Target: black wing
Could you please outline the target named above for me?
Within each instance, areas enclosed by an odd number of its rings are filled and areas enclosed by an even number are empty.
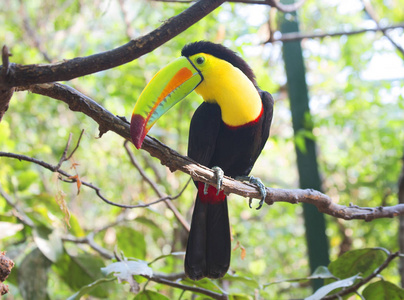
[[[188,156],[202,165],[209,166],[212,157],[216,146],[216,140],[218,135],[221,122],[221,111],[219,106],[215,104],[203,102],[195,112],[192,118],[190,126],[188,146]]]

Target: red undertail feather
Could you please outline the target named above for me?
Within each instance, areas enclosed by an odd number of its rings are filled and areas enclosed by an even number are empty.
[[[226,196],[224,193],[224,191],[220,191],[218,195],[217,194],[217,189],[213,186],[209,185],[208,190],[206,196],[204,193],[204,188],[205,184],[202,182],[198,182],[198,196],[202,203],[215,204],[219,203],[224,201]]]

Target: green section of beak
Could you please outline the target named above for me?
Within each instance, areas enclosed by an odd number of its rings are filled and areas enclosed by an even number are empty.
[[[137,148],[140,148],[144,138],[149,130],[157,120],[162,115],[191,92],[202,82],[203,78],[199,70],[185,57],[180,57],[159,71],[148,84],[143,91],[137,101],[132,114],[131,131],[132,140]]]

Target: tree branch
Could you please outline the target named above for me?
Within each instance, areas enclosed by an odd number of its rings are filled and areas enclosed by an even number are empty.
[[[404,151],[403,153],[403,157],[401,158],[401,162],[402,166],[398,182],[398,203],[404,205]],[[401,253],[404,253],[404,215],[401,215],[399,219],[399,226],[398,239],[399,249]],[[400,276],[401,286],[404,287],[404,257],[400,257],[399,268],[399,272]]]
[[[375,23],[378,30],[380,30],[383,34],[390,42],[401,54],[404,59],[404,48],[394,41],[386,31],[385,29],[382,29],[379,23],[379,18],[377,14],[369,0],[362,0],[364,7],[365,12],[368,14]]]
[[[164,196],[154,201],[147,203],[143,204],[131,205],[122,204],[113,202],[104,197],[101,192],[101,188],[94,185],[85,181],[80,180],[81,184],[90,188],[94,190],[99,198],[108,204],[119,207],[124,208],[132,209],[137,208],[143,208],[148,207],[163,201],[171,201],[176,199],[180,197],[185,190],[188,184],[188,182],[177,195],[173,196]],[[78,179],[74,176],[57,167],[56,165],[52,165],[46,162],[30,157],[24,155],[6,152],[0,152],[0,157],[7,157],[34,163],[43,167],[53,172],[56,172],[65,177],[65,178],[60,176],[59,179],[65,182],[71,183],[75,183]],[[1,192],[0,195],[4,195]]]
[[[91,232],[86,236],[82,238],[78,238],[70,235],[68,236],[62,237],[62,241],[65,242],[70,242],[78,244],[86,244],[88,245],[102,256],[107,259],[111,259],[115,257],[114,256],[112,252],[110,252],[99,245],[94,241],[94,237],[95,233]]]
[[[207,15],[222,4],[226,0],[200,0],[190,7],[178,15],[166,20],[160,27],[145,35],[136,39],[132,40],[126,44],[115,49],[85,57],[79,57],[54,64],[40,65],[21,65],[13,64],[9,66],[10,71],[7,77],[0,76],[0,89],[8,89],[19,86],[51,82],[60,81],[64,81],[116,67],[134,60],[160,46],[173,38]],[[0,72],[3,72],[4,67],[1,67]]]
[[[307,0],[300,0],[292,4],[283,4],[278,0],[228,0],[225,2],[228,2],[250,4],[267,5],[275,8],[285,13],[292,12],[293,12],[300,8],[306,1]],[[195,0],[150,0],[152,1],[159,2],[180,3],[191,3],[197,1]]]
[[[350,31],[342,31],[322,33],[310,33],[306,34],[300,33],[292,33],[282,34],[281,37],[270,39],[263,43],[282,42],[288,42],[301,40],[306,39],[318,38],[320,39],[328,37],[332,37],[346,35],[351,35],[362,34],[368,32],[386,31],[399,28],[404,28],[404,23],[400,23],[398,24],[389,26],[373,28],[362,29]]]
[[[312,204],[316,206],[320,212],[328,214],[335,217],[347,220],[358,219],[362,219],[368,221],[379,218],[391,218],[400,215],[404,215],[404,203],[389,207],[360,207],[353,205],[345,206],[334,203],[330,197],[317,191],[310,189],[283,189],[267,188],[267,195],[264,201],[268,204],[272,204],[275,202],[284,202],[295,204],[300,202]],[[100,125],[100,135],[110,130],[116,133],[125,139],[130,140],[130,131],[129,124],[120,118],[114,115],[94,101],[88,97],[83,95],[72,88],[58,83],[50,84],[35,85],[18,89],[30,90],[31,92],[51,97],[67,103],[72,110],[82,112],[95,120]],[[148,152],[153,156],[159,159],[161,163],[169,168],[171,172],[178,170],[188,174],[195,180],[210,184],[216,186],[216,178],[214,172],[208,168],[198,164],[188,157],[179,154],[157,140],[147,135],[142,145],[142,149]],[[223,180],[223,189],[226,194],[233,193],[245,197],[260,199],[261,195],[258,189],[252,184],[240,182],[229,177],[225,176]]]
[[[10,101],[15,89],[14,87],[8,88],[1,88],[0,86],[0,123],[5,113],[8,109]],[[0,83],[2,79],[6,79],[9,74],[10,70],[9,69],[10,67],[9,58],[11,55],[9,52],[8,47],[4,45],[2,49],[2,62],[3,64],[1,68],[0,75]]]

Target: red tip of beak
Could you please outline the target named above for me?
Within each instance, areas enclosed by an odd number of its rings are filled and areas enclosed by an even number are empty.
[[[136,148],[139,149],[141,148],[142,144],[147,132],[146,133],[145,127],[146,123],[145,118],[140,115],[136,114],[132,115],[132,116],[130,128],[131,138],[132,136],[132,141]]]

